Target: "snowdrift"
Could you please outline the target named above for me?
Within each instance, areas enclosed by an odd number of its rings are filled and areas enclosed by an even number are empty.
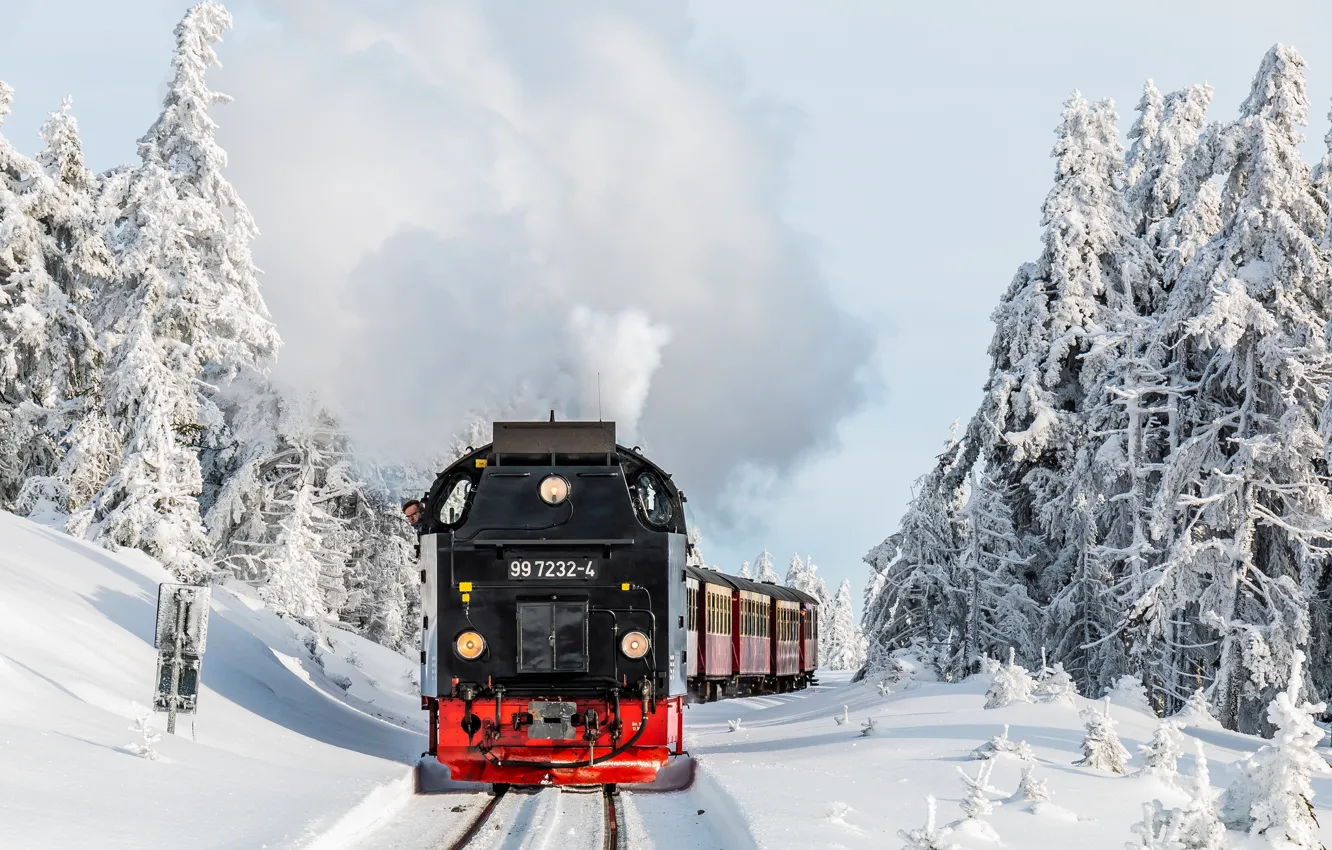
[[[0,511],[0,847],[245,847],[294,848],[311,843],[378,787],[401,780],[424,747],[425,736],[411,660],[350,634],[332,628],[322,644],[307,630],[275,617],[240,589],[214,588],[199,715],[181,717],[176,736],[162,736],[157,762],[135,756],[125,748],[140,737],[129,730],[136,711],[150,704],[156,652],[152,647],[157,584],[171,579],[161,565],[139,552],[110,553],[42,525]],[[152,724],[164,730],[165,715],[155,715]]]

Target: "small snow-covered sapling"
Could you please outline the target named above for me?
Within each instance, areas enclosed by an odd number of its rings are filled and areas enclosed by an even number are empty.
[[[1072,678],[1064,669],[1062,663],[1056,662],[1053,667],[1043,669],[1033,689],[1033,696],[1038,702],[1047,703],[1063,703],[1071,706],[1075,704],[1074,698],[1078,695],[1077,687]]]
[[[927,820],[924,827],[908,831],[898,830],[898,836],[906,842],[901,850],[953,850],[958,846],[947,840],[952,831],[946,827],[940,828],[936,826],[936,802],[934,797],[927,795]]]
[[[1202,688],[1197,688],[1187,699],[1181,709],[1171,717],[1182,726],[1198,726],[1210,728],[1220,728],[1221,725],[1212,713],[1208,701]]]
[[[1178,836],[1182,850],[1226,850],[1225,829],[1216,811],[1216,791],[1211,787],[1207,761],[1201,742],[1195,740],[1195,769],[1188,789],[1190,796],[1188,802],[1179,810],[1178,823]]]
[[[836,725],[844,725],[849,722],[849,713],[848,706],[844,705],[843,708],[844,710],[842,715],[833,717]]]
[[[1182,850],[1183,846],[1179,841],[1178,811],[1163,808],[1159,800],[1153,800],[1142,804],[1143,819],[1130,828],[1136,838],[1124,846],[1129,850]]]
[[[987,762],[979,766],[977,776],[973,777],[969,775],[959,767],[957,769],[962,778],[966,790],[961,805],[964,816],[969,819],[973,819],[992,814],[993,810],[993,803],[988,799],[987,793],[996,793],[996,790],[989,786],[989,777],[993,767],[993,762]]]
[[[1129,752],[1123,747],[1114,730],[1115,722],[1109,715],[1110,700],[1107,696],[1104,703],[1104,711],[1098,712],[1093,708],[1085,709],[1080,715],[1085,723],[1085,732],[1083,744],[1083,757],[1073,764],[1083,765],[1121,775],[1127,772],[1126,763],[1130,756]]]
[[[880,696],[887,696],[892,694],[893,692],[887,679],[881,679],[878,683],[877,688]]]
[[[735,732],[741,729],[741,718],[737,718],[733,720],[727,720],[728,728],[728,732]]]
[[[161,740],[161,734],[150,725],[151,713],[136,703],[131,703],[135,716],[135,723],[127,728],[140,736],[139,742],[131,742],[124,747],[126,751],[148,760],[158,760],[160,755],[153,746]]]
[[[1154,777],[1173,785],[1178,777],[1177,768],[1177,760],[1180,756],[1183,737],[1176,722],[1170,719],[1160,721],[1150,742],[1138,748],[1143,758],[1143,767],[1137,775]]]
[[[1030,702],[1034,683],[1029,673],[1022,667],[1016,664],[1014,648],[1010,648],[1008,663],[1000,666],[993,671],[991,683],[986,695],[985,709],[1001,708],[1016,702]]]
[[[1034,761],[1035,757],[1029,745],[1024,741],[1013,742],[1008,738],[1009,726],[1005,724],[1001,735],[992,738],[971,752],[974,759],[991,759],[1001,755],[1009,755],[1025,761]]]
[[[1313,719],[1327,708],[1325,703],[1312,704],[1299,701],[1303,680],[1303,652],[1296,650],[1287,690],[1278,693],[1268,706],[1267,718],[1277,730],[1271,742],[1250,755],[1240,763],[1222,799],[1222,816],[1227,826],[1257,835],[1284,836],[1287,848],[1321,848],[1318,823],[1314,814],[1312,777],[1332,774],[1332,769],[1317,749],[1325,734]]]
[[[1008,798],[1009,802],[1021,802],[1025,801],[1038,802],[1048,801],[1051,797],[1045,780],[1033,777],[1034,765],[1028,765],[1023,768],[1019,785],[1013,794]]]
[[[866,737],[874,735],[876,732],[876,721],[872,717],[867,719],[862,723],[861,735]]]

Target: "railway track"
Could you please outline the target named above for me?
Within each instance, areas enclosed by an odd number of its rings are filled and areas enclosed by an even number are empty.
[[[613,785],[585,789],[542,788],[534,791],[501,787],[475,814],[464,830],[450,843],[439,846],[440,850],[627,850],[628,838],[618,794]]]

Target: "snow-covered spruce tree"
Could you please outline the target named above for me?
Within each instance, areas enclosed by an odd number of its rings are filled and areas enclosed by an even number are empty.
[[[1142,96],[1136,108],[1138,115],[1127,134],[1131,144],[1126,152],[1124,176],[1127,187],[1134,187],[1147,171],[1150,154],[1157,146],[1157,141],[1164,115],[1164,98],[1152,80],[1148,79],[1144,84]],[[1130,203],[1130,215],[1136,218],[1142,214],[1139,206]]]
[[[332,415],[312,397],[284,397],[258,376],[247,375],[219,397],[228,419],[228,433],[239,450],[233,465],[214,458],[208,465],[227,470],[213,500],[204,499],[215,561],[236,577],[259,586],[278,612],[294,616],[315,630],[346,606],[348,591],[360,589],[347,573],[354,547],[365,541],[366,531],[352,531],[352,521],[357,515],[363,484],[354,476],[351,444]]]
[[[1034,765],[1029,764],[1023,767],[1019,784],[1012,795],[1008,798],[1007,802],[1021,802],[1025,801],[1038,802],[1050,800],[1050,793],[1048,789],[1046,780],[1033,777]]]
[[[959,637],[968,612],[964,585],[957,574],[957,561],[961,546],[957,516],[962,500],[963,477],[956,475],[966,458],[963,443],[952,440],[938,460],[934,469],[916,483],[916,492],[900,524],[899,530],[864,556],[872,571],[866,591],[866,605],[862,619],[867,641],[867,669],[876,671],[889,669],[895,650],[912,648],[945,679],[954,679],[967,674],[967,661],[962,655]]]
[[[402,517],[400,503],[404,495],[413,491],[412,480],[418,477],[399,469],[390,472],[381,467],[364,468],[354,495],[353,512],[348,520],[352,537],[351,556],[346,571],[348,598],[340,617],[373,641],[404,652],[416,645],[420,626],[420,588],[415,553],[416,535]]]
[[[101,301],[103,325],[109,344],[105,389],[108,417],[124,443],[123,458],[117,471],[86,507],[71,518],[70,529],[113,544],[142,548],[185,579],[200,579],[210,571],[205,558],[211,549],[200,518],[197,500],[203,483],[195,445],[205,428],[200,411],[213,405],[206,388],[226,383],[244,368],[256,368],[275,354],[279,341],[260,294],[249,246],[257,231],[248,211],[223,175],[227,157],[218,145],[208,107],[228,99],[206,88],[204,76],[216,59],[212,46],[230,25],[230,15],[218,4],[204,1],[191,8],[176,29],[176,48],[163,112],[139,143],[141,166],[112,175],[107,189],[118,212],[111,246],[118,262],[120,278]]]
[[[1195,768],[1187,789],[1190,798],[1177,812],[1176,819],[1179,850],[1226,850],[1225,828],[1216,810],[1216,792],[1211,786],[1207,760],[1201,742],[1194,740]]]
[[[95,463],[88,438],[96,429],[85,429],[82,441],[84,451],[70,458],[64,475],[57,475],[75,438],[74,432],[89,406],[94,408],[102,355],[86,313],[88,304],[109,273],[107,252],[98,234],[91,193],[95,180],[84,166],[76,124],[66,105],[40,129],[45,146],[35,161],[20,154],[0,135],[0,503],[26,513],[41,502],[65,511],[67,483]],[[0,82],[0,123],[7,112],[12,90]]]
[[[824,666],[836,670],[858,670],[865,662],[865,638],[853,617],[850,582],[844,579],[841,583],[834,601],[821,624],[827,645],[826,652],[821,648],[821,656]]]
[[[977,775],[973,777],[966,773],[961,767],[957,768],[963,782],[965,791],[961,806],[965,819],[976,819],[993,814],[993,804],[987,795],[996,791],[989,784],[989,778],[993,768],[993,761],[986,761],[979,766]]]
[[[753,579],[753,574],[750,568],[750,562],[747,560],[742,560],[739,570],[737,574],[739,577],[751,580]]]
[[[1186,699],[1180,709],[1170,717],[1181,726],[1198,726],[1206,728],[1219,728],[1220,724],[1213,715],[1209,704],[1202,688],[1198,688]]]
[[[1326,151],[1323,157],[1312,173],[1312,179],[1316,193],[1323,199],[1326,207],[1329,211],[1328,222],[1323,241],[1325,249],[1332,251],[1332,110],[1328,111],[1329,129],[1324,138]]]
[[[825,666],[829,657],[829,636],[828,625],[833,613],[833,602],[825,582],[818,574],[818,569],[809,555],[803,558],[797,554],[793,557],[785,579],[786,586],[791,587],[814,596],[819,601],[820,609],[819,657]]]
[[[1177,761],[1181,753],[1183,738],[1177,723],[1166,718],[1159,723],[1150,742],[1139,747],[1143,762],[1143,766],[1137,775],[1156,778],[1173,785],[1178,777],[1177,768]]]
[[[936,827],[936,799],[931,795],[927,795],[927,822],[922,828],[898,831],[899,837],[906,842],[901,850],[954,850],[959,846],[949,840],[952,830],[947,827]]]
[[[51,114],[39,132],[44,144],[36,159],[50,179],[50,190],[43,193],[33,212],[48,241],[46,268],[59,294],[53,301],[49,324],[48,355],[54,404],[43,408],[43,416],[29,420],[34,441],[55,447],[55,464],[44,472],[33,467],[16,500],[16,507],[27,512],[45,503],[65,512],[83,506],[109,476],[118,460],[119,447],[105,415],[101,391],[103,352],[87,313],[114,274],[114,265],[102,233],[102,221],[96,201],[101,181],[86,167],[76,121],[67,97],[59,111]]]
[[[1097,711],[1093,706],[1083,710],[1080,715],[1085,724],[1085,732],[1083,744],[1083,758],[1073,763],[1121,775],[1127,773],[1127,764],[1130,754],[1123,746],[1114,730],[1116,723],[1109,715],[1110,701],[1107,697],[1102,711]]]
[[[762,582],[766,582],[776,584],[780,581],[774,567],[774,563],[770,553],[765,547],[759,555],[755,562],[756,580]]]
[[[1041,616],[1022,583],[1019,573],[1029,559],[1017,556],[1020,546],[1006,499],[1007,494],[999,491],[991,478],[973,473],[967,502],[959,512],[960,531],[965,542],[957,568],[965,588],[967,607],[966,620],[960,625],[963,636],[962,655],[969,667],[978,656],[997,655],[1022,646],[1024,663],[1032,661],[1031,652],[1040,632]]]
[[[1005,707],[1015,702],[1031,702],[1034,682],[1026,669],[1014,661],[1014,650],[1010,648],[1007,663],[997,667],[993,673],[990,687],[987,691],[985,709],[992,709]]]
[[[1279,45],[1267,53],[1238,120],[1218,136],[1216,167],[1225,177],[1221,230],[1192,260],[1177,280],[1160,325],[1177,368],[1172,380],[1184,396],[1177,420],[1179,442],[1166,463],[1154,513],[1166,546],[1159,573],[1175,590],[1163,604],[1181,620],[1203,623],[1202,634],[1181,636],[1180,643],[1199,648],[1220,640],[1219,653],[1200,656],[1198,649],[1177,653],[1176,668],[1162,673],[1178,698],[1197,687],[1196,670],[1216,670],[1213,698],[1222,723],[1244,732],[1260,731],[1262,708],[1289,675],[1294,651],[1310,642],[1307,588],[1322,579],[1332,506],[1323,476],[1325,453],[1317,428],[1332,374],[1324,328],[1332,309],[1328,257],[1317,243],[1326,222],[1297,147],[1308,112],[1302,61],[1293,49]],[[1197,617],[1186,609],[1196,601]]]
[[[1285,843],[1280,846],[1305,850],[1321,850],[1318,825],[1312,806],[1314,791],[1311,782],[1312,777],[1332,774],[1332,769],[1316,748],[1326,734],[1313,720],[1327,708],[1325,703],[1311,704],[1300,701],[1303,684],[1303,654],[1296,650],[1287,688],[1277,694],[1268,707],[1267,718],[1276,731],[1272,742],[1251,755],[1240,764],[1222,799],[1222,818],[1228,826]]]

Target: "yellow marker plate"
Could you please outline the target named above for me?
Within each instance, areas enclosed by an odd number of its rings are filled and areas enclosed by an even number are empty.
[[[473,586],[473,582],[459,582],[459,590],[464,593],[472,591]]]
[[[632,588],[630,583],[622,583],[621,588],[624,591],[628,591]]]
[[[475,461],[475,468],[486,468],[488,464],[488,460],[484,458],[477,458]]]
[[[461,600],[466,603],[470,601],[470,593],[463,593],[461,596]]]

